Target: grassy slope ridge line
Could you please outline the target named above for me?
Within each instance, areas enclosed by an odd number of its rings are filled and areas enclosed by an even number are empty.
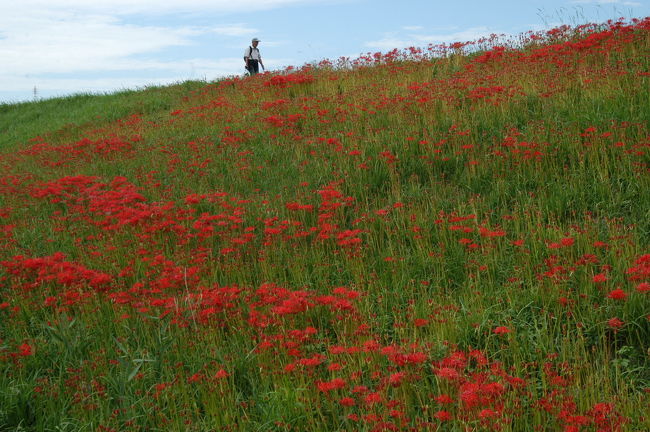
[[[38,135],[56,133],[59,139],[73,139],[83,134],[83,127],[90,125],[96,125],[106,122],[112,122],[134,113],[141,113],[152,115],[157,113],[166,114],[175,103],[189,92],[205,86],[205,82],[188,81],[171,86],[163,87],[148,87],[142,90],[126,90],[106,95],[81,94],[45,100],[15,104],[0,103],[0,151],[6,152]]]
[[[322,62],[285,71],[103,96],[84,96],[0,107],[0,431],[431,431],[636,431],[649,429],[650,357],[650,18],[532,32],[505,43],[495,39]]]

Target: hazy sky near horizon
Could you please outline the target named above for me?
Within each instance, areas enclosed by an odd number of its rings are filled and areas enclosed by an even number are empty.
[[[325,59],[354,58],[365,53],[432,44],[471,41],[494,33],[511,35],[546,29],[561,24],[578,24],[622,18],[642,18],[650,15],[650,0],[510,0],[489,2],[477,0],[435,1],[413,0],[22,0],[0,0],[0,103],[33,100],[35,88],[39,98],[90,92],[109,92],[194,79],[211,80],[225,76],[243,74],[243,53],[253,36],[262,39],[259,48],[268,71]]]

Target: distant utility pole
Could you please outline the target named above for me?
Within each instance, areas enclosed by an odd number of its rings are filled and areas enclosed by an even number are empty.
[[[38,91],[36,86],[34,86],[33,91],[34,100],[36,101],[38,97]]]

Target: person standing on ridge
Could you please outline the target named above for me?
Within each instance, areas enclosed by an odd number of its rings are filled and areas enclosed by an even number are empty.
[[[246,48],[244,56],[245,66],[250,75],[254,75],[259,73],[259,66],[261,66],[264,71],[264,67],[259,50],[257,47],[260,41],[258,38],[252,38],[252,45]]]

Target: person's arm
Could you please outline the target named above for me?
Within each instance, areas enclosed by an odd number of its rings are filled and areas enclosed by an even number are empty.
[[[251,54],[248,48],[245,51],[244,59],[245,65],[245,66],[248,70],[249,65],[249,61],[250,55]]]
[[[259,58],[259,62],[263,70],[265,70],[265,68],[262,61],[261,56],[260,54]]]

